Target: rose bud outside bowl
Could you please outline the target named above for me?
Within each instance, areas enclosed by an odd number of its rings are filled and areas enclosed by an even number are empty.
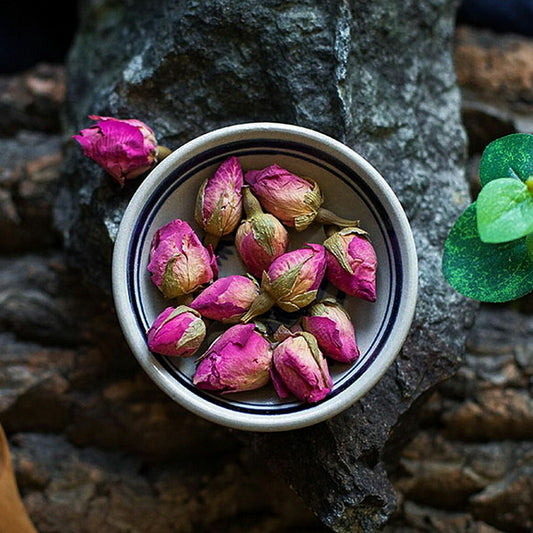
[[[152,129],[141,121],[134,119],[121,119],[91,115],[90,119],[97,121],[96,124],[80,131],[80,134],[72,136],[80,145],[84,154],[92,159],[117,181],[121,187],[125,184],[126,180],[134,179],[150,169],[158,158],[159,147]]]
[[[125,211],[116,240],[113,258],[113,292],[119,321],[132,352],[142,367],[160,388],[181,406],[210,421],[237,429],[269,432],[300,428],[321,422],[345,410],[370,390],[394,361],[408,333],[415,308],[418,279],[416,252],[409,224],[400,203],[383,177],[363,158],[342,143],[315,131],[293,125],[270,123],[254,123],[231,126],[207,133],[178,148],[154,168],[140,185]],[[319,300],[330,298],[337,300],[349,314],[355,327],[360,355],[353,364],[330,364],[331,392],[318,402],[311,403],[300,401],[294,395],[280,399],[270,382],[258,389],[227,394],[201,389],[193,384],[197,357],[169,357],[149,351],[146,340],[146,332],[160,313],[168,306],[168,302],[152,281],[148,269],[151,240],[157,230],[173,219],[186,220],[199,236],[203,230],[195,223],[194,211],[197,194],[203,181],[214,174],[219,166],[230,157],[238,157],[244,172],[260,169],[276,164],[298,176],[309,176],[317,182],[323,194],[325,208],[332,208],[340,216],[361,221],[359,227],[368,232],[379,264],[376,274],[376,301],[372,303],[346,294],[324,279],[319,289]],[[246,274],[246,269],[229,237],[221,239],[217,252],[220,277]],[[300,232],[290,227],[291,249],[303,248],[306,243],[321,244],[324,240],[324,229],[321,224],[313,223]],[[303,311],[287,313],[275,305],[267,315],[290,329]],[[220,329],[229,327],[212,321],[205,346],[212,342]]]

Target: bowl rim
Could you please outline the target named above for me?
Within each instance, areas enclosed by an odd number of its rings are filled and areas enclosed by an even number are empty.
[[[129,346],[140,365],[157,386],[176,402],[202,418],[234,429],[269,432],[295,429],[321,422],[343,411],[362,397],[378,382],[397,357],[408,335],[415,312],[418,289],[418,264],[415,243],[407,217],[399,200],[385,179],[366,159],[349,147],[327,135],[305,127],[275,122],[250,122],[222,127],[203,134],[180,146],[156,166],[141,183],[125,209],[115,240],[112,259],[112,289],[115,308],[122,331]],[[204,398],[177,387],[174,379],[148,349],[145,339],[140,339],[132,316],[127,279],[124,273],[128,267],[126,260],[131,240],[130,230],[154,187],[171,172],[179,163],[219,144],[234,141],[245,141],[252,138],[279,138],[281,134],[322,149],[326,146],[347,161],[369,182],[376,184],[372,188],[380,202],[384,202],[396,224],[394,228],[402,254],[402,272],[405,279],[402,285],[396,322],[387,341],[385,348],[358,380],[357,391],[352,385],[327,402],[316,404],[302,412],[265,414],[240,413],[212,403]]]

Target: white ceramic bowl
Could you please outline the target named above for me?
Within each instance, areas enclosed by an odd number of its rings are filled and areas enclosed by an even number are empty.
[[[118,317],[126,339],[138,361],[154,382],[174,400],[192,412],[211,421],[238,429],[262,431],[278,431],[304,427],[324,420],[342,411],[359,399],[377,382],[394,360],[406,337],[414,314],[418,280],[416,250],[408,221],[398,200],[384,178],[362,157],[338,141],[315,131],[291,125],[274,123],[249,123],[222,128],[203,135],[180,147],[159,164],[142,183],[125,211],[116,240],[113,258],[113,291]],[[192,383],[196,356],[187,359],[173,358],[151,353],[146,345],[146,332],[157,315],[168,305],[151,281],[147,268],[151,240],[156,230],[177,217],[188,221],[199,233],[193,217],[196,194],[203,179],[208,176],[229,156],[237,156],[244,170],[259,169],[275,163],[297,174],[311,177],[319,183],[325,198],[324,206],[342,217],[359,219],[361,227],[368,231],[378,257],[377,302],[371,303],[344,295],[330,286],[325,288],[327,295],[340,297],[353,320],[361,355],[354,365],[336,363],[329,366],[334,383],[332,392],[323,400],[315,404],[302,403],[293,399],[279,400],[270,385],[255,391],[222,395],[199,390]],[[226,245],[219,257],[220,276],[244,271],[234,248]],[[302,233],[292,232],[291,249],[305,242],[323,242],[323,229],[316,223]]]

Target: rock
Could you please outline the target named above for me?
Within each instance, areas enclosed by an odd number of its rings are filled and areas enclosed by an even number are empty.
[[[468,149],[471,156],[482,153],[486,146],[495,139],[517,132],[517,126],[511,114],[505,112],[497,106],[481,102],[474,99],[473,100],[464,97],[462,105],[462,116],[469,142]]]
[[[65,389],[64,380],[60,379],[60,374],[71,368],[74,356],[72,352],[53,349],[44,349],[33,344],[23,343],[17,343],[7,334],[1,334],[3,349],[0,359],[0,363],[3,371],[0,375],[0,413],[4,414],[27,394],[31,391],[33,395],[40,395],[42,405],[42,399],[50,389],[55,388],[54,393],[58,401]],[[31,416],[29,421],[25,421],[31,425],[36,420]],[[56,419],[57,412],[49,413]],[[43,413],[39,412],[39,422]],[[52,424],[55,428],[61,423]],[[3,420],[4,426],[7,421]],[[17,408],[17,419],[19,414]]]
[[[423,408],[422,429],[402,451],[399,467],[394,473],[395,487],[402,496],[401,509],[391,523],[403,527],[419,527],[449,533],[456,531],[529,531],[531,527],[531,459],[533,452],[533,439],[531,433],[533,406],[531,402],[531,338],[533,318],[517,311],[514,306],[487,305],[481,306],[467,341],[467,350],[462,367],[454,378],[440,385]]]
[[[63,431],[78,445],[92,445],[125,450],[159,458],[197,448],[199,442],[209,437],[212,450],[226,450],[234,441],[223,428],[216,427],[181,409],[160,392],[141,370],[128,350],[111,306],[79,285],[75,274],[61,267],[63,259],[60,251],[46,259],[33,255],[22,256],[17,261],[0,259],[0,322],[3,351],[0,355],[0,413],[7,432],[36,431]]]
[[[0,258],[0,323],[5,331],[10,331],[26,341],[39,342],[43,344],[59,344],[65,346],[82,341],[83,335],[79,326],[74,317],[81,314],[76,308],[78,304],[74,302],[74,292],[68,293],[65,287],[75,288],[75,280],[65,272],[64,256],[59,253],[49,253],[45,255],[26,254],[13,258]]]
[[[267,492],[262,484],[268,477],[265,467],[244,453],[240,454],[238,462],[228,462],[226,457],[205,455],[203,460],[191,461],[191,454],[175,456],[164,464],[148,464],[133,456],[126,456],[122,453],[75,447],[61,436],[28,433],[13,436],[11,443],[14,464],[21,484],[25,487],[24,503],[40,531],[60,531],[64,533],[78,533],[82,531],[103,531],[110,533],[129,531],[133,533],[161,533],[207,531],[223,531],[233,533],[269,533],[299,530],[311,533],[326,533],[306,511],[302,503],[293,500],[288,489],[281,480],[270,479]]]
[[[444,432],[435,433],[431,427],[420,431],[402,452],[401,464],[401,474],[398,478],[399,482],[406,481],[417,483],[412,472],[431,472],[431,466],[427,468],[423,465],[432,463],[438,467],[442,465],[448,465],[456,469],[459,474],[461,470],[470,470],[466,474],[476,478],[480,487],[484,488],[490,484],[500,480],[525,456],[532,450],[531,444],[527,442],[506,440],[502,441],[468,442],[457,440],[448,440]],[[445,494],[444,499],[454,497],[449,494]],[[437,488],[439,484],[433,485],[433,490]],[[420,491],[422,498],[427,496]],[[424,501],[415,497],[415,501]]]
[[[456,508],[464,506],[470,496],[485,486],[484,480],[469,468],[463,467],[462,461],[454,462],[429,461],[421,463],[412,463],[405,459],[402,464],[412,477],[410,482],[397,485],[406,498],[441,508]]]
[[[419,433],[403,452],[401,462],[401,474],[394,485],[408,501],[443,510],[469,509],[469,501],[475,501],[486,488],[501,481],[520,462],[532,451],[531,444],[522,441],[482,442],[467,443],[457,440],[446,440],[447,434],[439,435],[428,429]]]
[[[0,417],[9,434],[19,485],[40,532],[148,531],[152,523],[158,532],[179,531],[222,530],[231,533],[326,532],[279,476],[266,470],[262,457],[245,449],[244,435],[210,424],[186,412],[157,390],[141,371],[122,340],[111,303],[98,292],[81,289],[79,275],[69,269],[57,235],[51,227],[51,205],[61,164],[62,137],[57,129],[58,117],[46,119],[51,131],[44,131],[37,107],[14,104],[18,119],[0,137],[0,298],[8,297],[9,306],[0,308]],[[338,474],[352,492],[357,474],[379,494],[376,480],[393,482],[397,504],[383,531],[387,533],[489,533],[530,530],[531,491],[528,485],[533,440],[511,440],[504,429],[520,411],[509,405],[530,395],[533,375],[533,300],[529,296],[509,306],[481,306],[467,339],[467,350],[455,375],[420,398],[415,407],[409,407],[391,432],[384,458],[372,444],[366,447],[359,440],[327,425],[313,446],[326,465],[316,479],[329,482],[329,456],[344,446],[350,449]],[[527,120],[527,106],[488,95],[482,102],[473,91],[467,103],[495,122],[494,134],[510,120],[516,129]],[[488,390],[493,399],[501,398],[503,389],[512,391],[500,413],[493,409],[475,423],[477,437],[462,433],[464,419],[456,414],[470,410]],[[309,456],[301,451],[313,438],[305,430],[301,447],[292,435],[279,435],[279,446],[289,445],[291,454],[303,456],[284,477],[296,479],[298,467],[309,468]],[[351,418],[340,417],[338,424],[362,424],[356,417],[367,418],[376,410],[367,404]],[[385,427],[374,420],[375,438],[385,439],[395,413],[387,414]],[[439,500],[440,471],[446,473],[448,493]],[[451,318],[436,318],[424,331],[440,328]],[[472,190],[477,189],[477,161],[471,162]],[[161,524],[163,512],[176,519],[172,525]],[[494,46],[499,36],[490,33],[484,46]],[[369,498],[364,504],[372,510],[382,504]],[[310,485],[315,486],[316,463],[308,476]],[[11,92],[8,97],[26,98],[25,90]],[[23,87],[25,82],[9,77],[10,86]],[[62,321],[70,315],[72,330],[66,332]],[[8,232],[3,220],[16,221]],[[412,436],[395,462],[399,449]],[[379,466],[387,458],[387,472]],[[421,405],[420,418],[412,411]],[[411,429],[418,420],[422,428]],[[319,438],[326,444],[321,452]],[[49,319],[38,328],[42,317]],[[469,135],[475,130],[466,124]]]
[[[60,110],[65,98],[65,70],[63,65],[54,65],[43,63],[34,66],[21,75],[0,75],[0,131],[3,136],[12,135],[21,130],[29,130],[59,133],[60,129]]]
[[[59,135],[38,132],[20,131],[12,138],[0,138],[0,251],[4,253],[19,253],[25,251],[35,251],[60,242],[60,238],[54,227],[52,215],[52,206],[55,201],[57,182],[62,161],[62,143]]]
[[[531,334],[533,330],[533,322],[530,316],[522,314],[511,308],[495,308],[488,306],[478,316],[467,342],[467,352],[465,356],[465,368],[461,369],[453,383],[443,385],[443,390],[456,400],[440,418],[448,438],[460,438],[464,440],[494,440],[505,439],[530,440],[533,435],[533,402],[530,395],[531,377],[533,369],[531,362]]]
[[[384,528],[384,533],[417,533],[424,531],[435,533],[457,533],[461,532],[476,533],[500,533],[502,530],[492,527],[481,521],[475,519],[467,513],[461,512],[448,513],[436,510],[430,507],[416,504],[410,502],[405,505],[405,515],[409,526],[400,528],[394,525],[389,528]]]
[[[374,531],[383,526],[395,509],[395,495],[386,471],[414,430],[417,414],[430,389],[456,372],[474,305],[455,293],[440,276],[441,249],[449,228],[470,199],[464,173],[465,136],[460,121],[460,105],[451,52],[456,2],[446,0],[395,2],[384,0],[348,4],[339,0],[325,4],[311,0],[286,3],[229,2],[189,0],[178,4],[165,0],[152,7],[135,3],[100,3],[98,9],[87,2],[68,67],[68,95],[65,122],[66,131],[73,133],[88,125],[88,113],[139,119],[154,127],[159,143],[174,148],[202,133],[232,123],[260,120],[289,122],[319,130],[348,144],[374,164],[394,189],[410,218],[420,259],[420,297],[412,330],[398,359],[378,385],[364,399],[331,421],[304,430],[272,435],[244,435],[297,492],[326,525],[335,531]],[[119,189],[98,166],[80,154],[79,146],[69,146],[56,209],[56,223],[64,235],[66,248],[89,282],[108,292],[112,244],[123,212],[138,183]]]
[[[530,453],[529,457],[523,460],[500,481],[488,486],[485,490],[473,497],[471,503],[473,514],[488,523],[505,531],[527,532],[533,529],[533,512],[531,504],[533,500],[533,454]]]
[[[450,438],[461,436],[464,440],[485,439],[501,439],[505,438],[520,439],[533,439],[533,401],[527,392],[497,389],[479,392],[475,399],[467,401],[455,410],[448,413],[443,417],[443,421],[448,427],[447,433]]]
[[[533,49],[533,45],[529,38],[512,34],[495,34],[492,30],[482,29],[474,29],[470,27],[459,27],[456,36],[455,57],[457,68],[458,83],[461,87],[493,101],[498,100],[505,102],[513,109],[532,105],[533,62],[531,54]]]
[[[531,56],[533,45],[531,38],[511,33],[498,33],[491,29],[482,29],[460,25],[455,34],[454,55],[458,80],[462,93],[462,109],[463,119],[469,140],[469,153],[472,155],[481,153],[485,146],[494,139],[514,132],[530,132],[533,128],[533,101],[531,97],[533,80],[533,63]]]

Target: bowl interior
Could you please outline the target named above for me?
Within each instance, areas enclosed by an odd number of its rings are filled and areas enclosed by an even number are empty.
[[[119,317],[129,343],[140,362],[159,386],[184,406],[204,417],[224,424],[245,429],[273,430],[297,427],[320,421],[345,408],[368,390],[389,366],[404,340],[415,302],[411,300],[406,315],[402,317],[401,310],[408,288],[406,284],[413,283],[413,268],[406,272],[406,253],[413,254],[413,249],[406,250],[404,230],[410,236],[406,219],[395,197],[375,170],[350,154],[336,153],[332,146],[313,145],[300,138],[256,138],[252,135],[245,139],[230,138],[180,154],[176,152],[147,178],[128,207],[120,229],[114,261],[114,287]],[[332,392],[318,404],[305,404],[292,399],[280,400],[270,385],[255,391],[222,395],[199,390],[192,383],[196,356],[187,359],[167,357],[151,353],[146,347],[145,334],[157,315],[170,304],[152,283],[147,269],[151,240],[156,230],[177,217],[187,221],[202,236],[194,221],[194,204],[200,184],[229,156],[237,156],[244,170],[260,169],[275,163],[298,175],[310,177],[317,181],[323,193],[325,207],[342,217],[360,220],[360,226],[369,233],[378,258],[377,301],[372,303],[347,295],[324,282],[318,298],[333,297],[341,302],[352,318],[361,355],[354,365],[328,362],[334,385]],[[233,235],[221,241],[217,249],[220,276],[246,272],[233,244]],[[325,236],[322,226],[314,224],[301,233],[291,229],[291,250],[307,242],[323,243]],[[295,320],[295,315],[274,310],[269,319],[282,322]],[[207,337],[209,343],[221,330],[215,326]]]

